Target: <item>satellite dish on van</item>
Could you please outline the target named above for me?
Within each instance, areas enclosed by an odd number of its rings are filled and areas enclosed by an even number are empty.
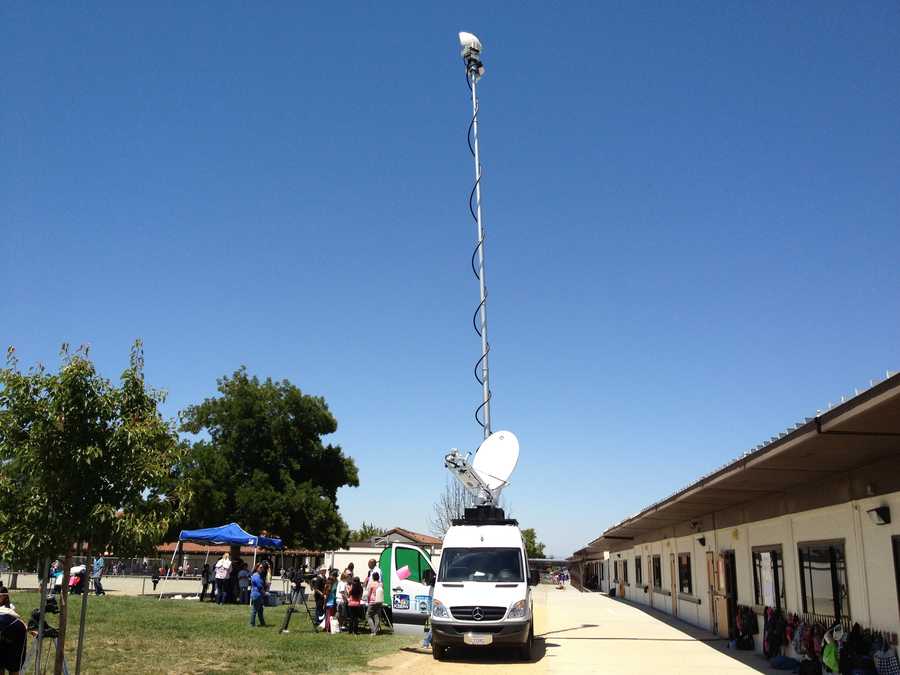
[[[445,456],[445,466],[481,503],[492,504],[497,500],[503,488],[508,484],[508,480],[516,466],[519,454],[519,444],[515,435],[508,431],[499,431],[490,435],[481,445],[470,462],[468,454],[463,456],[456,448]]]
[[[490,435],[479,447],[472,461],[472,467],[488,488],[492,491],[507,485],[509,479],[517,464],[519,453],[519,444],[515,435],[509,431],[499,431]]]

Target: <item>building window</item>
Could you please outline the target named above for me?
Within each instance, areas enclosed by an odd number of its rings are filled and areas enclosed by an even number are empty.
[[[689,553],[680,553],[678,556],[678,567],[679,587],[681,594],[692,595],[691,557]]]
[[[623,561],[623,579],[625,584],[628,585],[629,583],[628,565],[628,561],[627,559]]]
[[[785,594],[785,586],[784,563],[781,545],[753,547],[752,555],[754,590],[754,601],[756,605],[784,609],[786,605]]]
[[[642,586],[642,560],[640,556],[636,556],[635,559],[635,582],[637,586]]]
[[[652,558],[652,577],[653,587],[656,589],[662,589],[662,585],[661,560],[660,555],[654,555]]]
[[[619,569],[620,561],[613,561],[613,582],[618,584],[619,580]]]
[[[850,606],[844,541],[839,541],[802,543],[798,545],[798,554],[800,571],[802,612],[838,619],[850,620]]]

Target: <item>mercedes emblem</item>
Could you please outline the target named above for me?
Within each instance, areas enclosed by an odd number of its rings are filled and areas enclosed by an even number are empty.
[[[484,616],[483,610],[479,607],[475,607],[472,612],[472,616],[474,620],[479,621],[483,620]]]

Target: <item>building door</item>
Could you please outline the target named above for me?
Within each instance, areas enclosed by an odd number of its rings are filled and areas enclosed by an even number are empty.
[[[616,563],[618,566],[618,584],[617,597],[625,598],[625,583],[624,579],[625,569],[625,561],[620,560]]]
[[[719,554],[715,571],[714,596],[716,623],[716,632],[720,637],[727,638],[731,637],[736,619],[737,593],[735,554],[733,550],[727,550]]]
[[[716,634],[725,638],[729,638],[729,622],[728,601],[726,589],[725,553],[720,553],[717,558],[714,573],[713,589],[716,620]]]
[[[678,574],[676,557],[675,553],[670,553],[670,586],[672,606],[672,615],[677,617],[678,582]]]
[[[706,551],[707,575],[707,592],[710,617],[709,616],[711,632],[718,634],[715,597],[716,579],[715,581],[716,567],[715,555],[713,551]]]

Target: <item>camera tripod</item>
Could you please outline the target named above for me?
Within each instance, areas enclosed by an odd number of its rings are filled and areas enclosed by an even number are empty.
[[[20,672],[27,672],[35,661],[38,653],[38,642],[37,637],[40,615],[40,610],[36,609],[32,613],[27,629],[30,639],[30,644],[27,650],[25,662],[22,667]],[[42,675],[48,668],[52,668],[53,655],[57,652],[59,634],[58,630],[46,623],[45,618],[43,640],[46,645],[47,653],[41,655],[41,672],[36,675]],[[55,599],[52,603],[48,600],[46,611],[50,613],[57,613]],[[68,663],[63,656],[62,671],[63,675],[69,675]]]
[[[291,591],[291,601],[290,605],[287,609],[280,631],[281,635],[289,633],[289,624],[293,614],[300,611],[296,606],[298,597],[310,620],[314,630],[314,632],[318,632],[318,623],[315,616],[307,603],[307,595],[301,583],[298,583],[296,592]]]

